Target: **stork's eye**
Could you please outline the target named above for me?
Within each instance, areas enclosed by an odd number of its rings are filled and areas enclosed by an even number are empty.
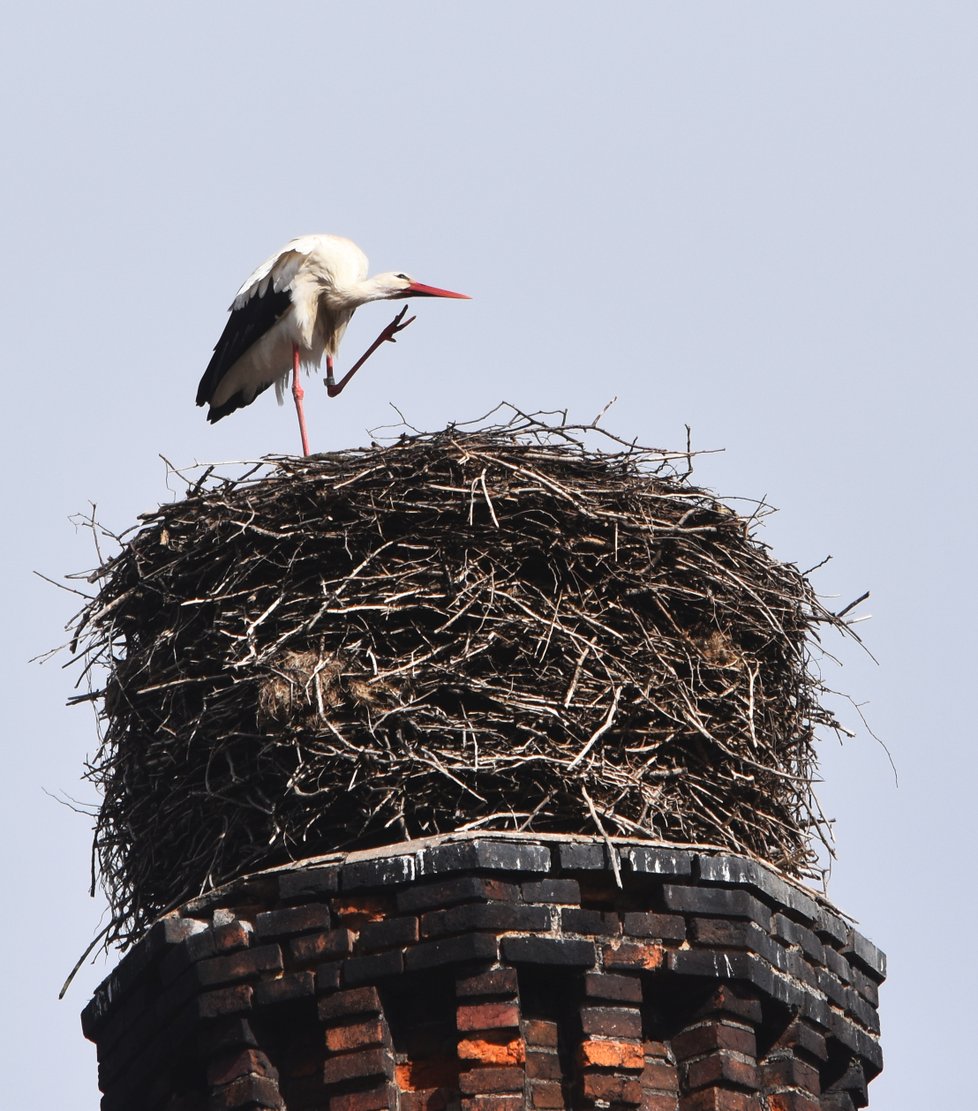
[[[399,279],[410,281],[409,276],[403,273],[399,273],[394,275]]]

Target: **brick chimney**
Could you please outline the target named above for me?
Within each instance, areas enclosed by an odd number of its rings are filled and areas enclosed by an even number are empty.
[[[756,861],[708,850],[555,835],[450,835],[411,845],[324,857],[255,874],[186,904],[157,922],[99,989],[83,1015],[84,1031],[98,1046],[103,1111],[185,1111],[224,1108],[354,1111],[459,1109],[469,1111],[610,1107],[665,1111],[845,1111],[867,1105],[867,1083],[881,1070],[876,995],[886,969],[883,955],[826,902]]]

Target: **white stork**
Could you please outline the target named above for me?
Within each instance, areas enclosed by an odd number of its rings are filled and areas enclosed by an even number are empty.
[[[395,342],[395,335],[416,318],[405,319],[406,305],[339,382],[334,381],[333,362],[347,326],[355,310],[366,302],[424,296],[468,299],[467,295],[418,283],[404,273],[383,273],[368,279],[368,261],[362,250],[347,238],[322,234],[297,237],[259,266],[240,288],[230,308],[230,316],[199,384],[196,405],[209,405],[207,417],[211,423],[246,405],[274,383],[281,402],[290,371],[304,454],[310,454],[302,401],[304,393],[300,380],[300,368],[315,370],[325,353],[327,361],[327,395],[335,398],[374,351],[385,341]]]

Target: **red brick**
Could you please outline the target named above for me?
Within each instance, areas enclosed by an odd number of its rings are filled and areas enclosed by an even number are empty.
[[[493,1095],[478,1095],[461,1099],[461,1111],[524,1111],[525,1105],[523,1095],[510,1095],[497,1094]]]
[[[387,1111],[388,1108],[396,1106],[390,1085],[382,1085],[365,1090],[331,1095],[329,1102],[330,1111]]]
[[[750,1057],[756,1055],[756,1036],[754,1030],[743,1026],[714,1020],[708,1020],[687,1028],[675,1035],[672,1041],[672,1049],[678,1058],[687,1059],[720,1050],[730,1050]]]
[[[740,1087],[755,1089],[760,1086],[759,1072],[755,1062],[746,1060],[722,1051],[684,1064],[681,1069],[687,1089],[698,1089],[722,1083],[734,1084]]]
[[[327,1028],[325,1039],[327,1048],[332,1052],[341,1052],[386,1045],[388,1035],[384,1024],[379,1017],[356,1023]]]
[[[292,939],[289,943],[288,950],[291,961],[298,964],[307,964],[327,958],[346,955],[352,952],[354,936],[349,929],[336,929],[320,933],[307,935]]]
[[[488,1038],[472,1038],[460,1039],[457,1047],[458,1057],[465,1061],[476,1061],[486,1065],[522,1065],[526,1059],[526,1046],[521,1037],[515,1037],[507,1040]]]
[[[641,1111],[678,1111],[678,1096],[671,1094],[644,1091],[641,1106]]]
[[[473,1005],[459,1005],[457,1013],[457,1026],[460,1031],[485,1030],[504,1028],[518,1028],[520,1020],[519,1007],[514,1003],[481,1003]]]
[[[268,911],[257,914],[255,921],[256,934],[261,938],[286,936],[316,931],[324,931],[330,929],[331,919],[329,908],[323,904],[308,904],[299,906]]]
[[[649,942],[637,942],[623,941],[617,944],[613,943],[604,946],[604,968],[609,969],[631,969],[656,970],[662,965],[664,958],[664,950],[662,945]]]
[[[767,1095],[767,1111],[821,1111],[823,1106],[820,1100],[801,1093],[780,1093]]]
[[[255,986],[254,1002],[256,1007],[272,1006],[315,995],[315,978],[311,970],[283,975],[275,979],[259,981]]]
[[[400,1111],[446,1111],[451,1106],[458,1106],[457,1094],[444,1088],[420,1089],[416,1091],[409,1091],[401,1090],[398,1095]],[[391,1102],[390,1107],[396,1106]]]
[[[376,1077],[387,1077],[388,1073],[393,1074],[393,1064],[391,1055],[386,1049],[374,1048],[357,1052],[341,1054],[327,1059],[324,1066],[324,1079],[326,1083],[336,1083],[353,1079]]]
[[[816,1095],[820,1093],[820,1073],[816,1068],[794,1056],[779,1056],[765,1060],[762,1069],[766,1088],[776,1090],[780,1088],[797,1088]]]
[[[761,1111],[762,1107],[759,1096],[755,1093],[744,1093],[724,1088],[713,1087],[692,1093],[683,1097],[682,1111]]]
[[[230,1109],[248,1107],[250,1111],[255,1108],[274,1109],[284,1109],[285,1105],[276,1082],[270,1079],[262,1077],[248,1076],[239,1079],[224,1087],[212,1091],[208,1107],[214,1111],[218,1109]]]
[[[536,1108],[547,1109],[557,1109],[561,1111],[567,1107],[567,1101],[560,1082],[539,1081],[532,1084],[530,1088],[530,1095],[532,1106]]]
[[[369,986],[332,993],[322,998],[318,1003],[319,1018],[324,1021],[338,1018],[358,1015],[379,1014],[382,1009],[379,995],[375,987]]]
[[[556,1022],[545,1020],[532,1019],[524,1021],[524,1033],[528,1045],[551,1047],[556,1047],[558,1038],[557,1026]]]
[[[605,973],[587,972],[584,978],[584,993],[588,999],[628,1003],[640,1003],[643,997],[641,979],[637,976],[631,976]]]
[[[694,918],[690,924],[691,937],[698,943],[704,945],[740,949],[749,948],[748,939],[748,924],[742,921],[733,921],[729,919],[703,918]]]
[[[681,941],[685,939],[686,925],[683,916],[645,912],[629,912],[624,915],[624,931],[625,935],[653,938],[663,941]]]
[[[237,951],[225,956],[211,958],[200,962],[195,967],[195,974],[198,983],[207,987],[233,983],[240,980],[256,979],[264,973],[281,971],[283,967],[281,950],[276,943],[256,948]]]
[[[595,1073],[590,1073],[583,1076],[583,1093],[586,1099],[636,1105],[641,1104],[642,1090],[640,1082],[632,1077]]]
[[[268,1058],[262,1051],[254,1049],[243,1049],[236,1052],[221,1055],[209,1064],[206,1073],[208,1084],[212,1086],[226,1085],[239,1078],[246,1075],[265,1076],[277,1080],[277,1073]]]
[[[249,946],[251,941],[251,932],[242,921],[237,920],[222,926],[214,927],[211,932],[215,953],[228,953]]]
[[[642,1033],[642,1017],[637,1009],[605,1007],[583,1007],[580,1012],[583,1032],[588,1035],[599,1035],[616,1038],[640,1038]]]
[[[698,1009],[697,1016],[710,1017],[721,1014],[728,1015],[744,1020],[753,1025],[759,1025],[762,1020],[762,1010],[760,1002],[751,992],[750,988],[737,987],[730,984],[721,984]]]
[[[525,1075],[523,1068],[511,1067],[489,1067],[462,1071],[459,1076],[459,1088],[464,1095],[474,1095],[501,1092],[522,1092]]]
[[[395,1065],[395,1076],[398,1088],[403,1092],[419,1090],[452,1089],[458,1090],[457,1080],[460,1069],[460,1063],[456,1056],[402,1062]]]
[[[367,922],[380,921],[388,916],[390,904],[388,900],[380,896],[363,895],[350,895],[336,896],[331,902],[332,909],[335,916],[349,922],[353,926]]]
[[[209,1019],[245,1013],[251,1009],[253,989],[250,985],[237,985],[237,986],[201,993],[196,999],[196,1009],[199,1019]]]
[[[530,1079],[548,1080],[563,1080],[563,1071],[560,1059],[556,1053],[530,1052],[527,1057],[526,1064],[526,1074]]]
[[[587,1039],[579,1046],[579,1059],[582,1067],[603,1067],[640,1071],[645,1067],[644,1054],[640,1044],[628,1041]]]
[[[478,1095],[461,1099],[461,1111],[523,1111],[525,1105],[522,1094],[518,1095],[495,1095]]]
[[[651,1090],[667,1092],[678,1092],[678,1070],[670,1061],[648,1060],[642,1074],[642,1083],[644,1088]]]
[[[499,968],[475,975],[459,978],[456,985],[456,992],[459,997],[482,996],[506,996],[515,995],[518,989],[518,981],[515,969],[509,968]]]

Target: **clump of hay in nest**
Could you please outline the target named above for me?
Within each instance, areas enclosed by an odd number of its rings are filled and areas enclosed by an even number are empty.
[[[238,479],[203,478],[182,499],[149,515],[96,574],[98,593],[76,620],[76,648],[88,671],[104,668],[102,741],[88,774],[104,795],[94,839],[117,939],[132,940],[162,909],[246,871],[314,853],[459,830],[515,830],[615,834],[718,845],[764,858],[792,875],[813,874],[813,831],[824,841],[825,826],[812,793],[814,728],[838,725],[819,700],[824,690],[811,665],[816,627],[843,623],[824,609],[801,572],[772,558],[746,520],[688,481],[672,457],[607,439],[601,452],[585,446],[583,434],[524,418],[500,427],[403,437],[394,444],[300,458],[276,458]]]

